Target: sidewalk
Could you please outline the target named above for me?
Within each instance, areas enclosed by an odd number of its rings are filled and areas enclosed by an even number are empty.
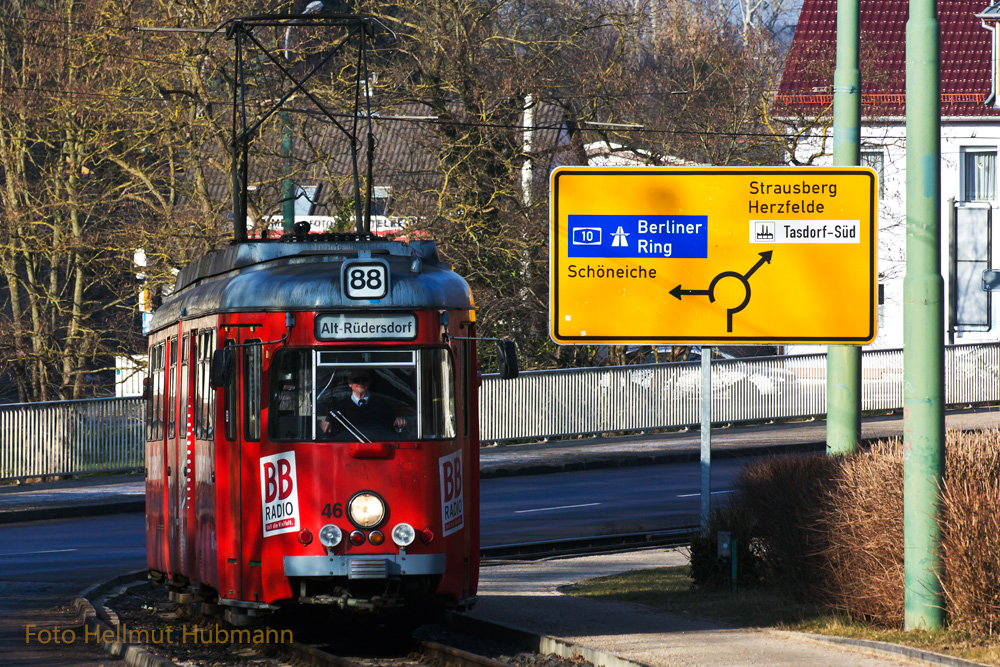
[[[883,667],[920,664],[963,666],[979,664],[899,646],[752,628],[735,628],[688,616],[663,612],[643,605],[567,596],[557,590],[562,586],[593,577],[646,568],[685,565],[688,561],[687,552],[675,549],[660,549],[618,554],[581,557],[543,562],[484,565],[480,575],[479,600],[468,616],[548,636],[589,649],[604,652],[647,667],[671,667],[681,665],[717,667],[767,666],[772,667]]]
[[[94,476],[39,483],[0,486],[0,524],[30,521],[140,512],[145,512],[145,480],[142,474]]]
[[[489,446],[481,450],[481,476],[485,478],[552,473],[566,471],[699,460],[701,433],[695,430],[655,435],[579,439],[533,444]],[[140,474],[130,475],[97,476],[32,484],[0,486],[0,524],[6,523],[144,511],[144,477]],[[826,421],[816,420],[785,424],[753,425],[712,429],[712,457],[719,458],[757,455],[767,453],[821,451],[825,449]],[[946,412],[947,428],[964,430],[1000,427],[1000,407],[988,407]],[[871,440],[902,435],[902,415],[864,418],[861,438]]]

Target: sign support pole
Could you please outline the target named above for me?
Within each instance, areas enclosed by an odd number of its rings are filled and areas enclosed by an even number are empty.
[[[855,166],[860,164],[860,116],[861,80],[859,67],[860,23],[860,0],[837,0],[837,60],[834,78],[834,110],[833,163],[838,166]],[[861,348],[857,346],[829,346],[827,358],[827,455],[847,455],[857,451],[861,430]]]
[[[703,346],[701,352],[700,424],[701,424],[700,451],[701,492],[700,519],[701,533],[703,537],[709,537],[709,530],[711,503],[711,408],[712,404],[711,387],[711,365],[712,347]]]
[[[904,284],[904,431],[903,455],[904,499],[904,629],[938,629],[944,625],[944,600],[939,577],[942,570],[939,552],[940,485],[943,479],[945,463],[944,392],[944,292],[941,271],[940,140],[940,31],[935,0],[909,0],[910,11],[906,29],[906,197],[907,222],[906,269]]]

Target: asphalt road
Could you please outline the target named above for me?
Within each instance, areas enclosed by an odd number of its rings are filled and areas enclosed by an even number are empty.
[[[482,547],[665,529],[698,524],[700,512],[700,465],[696,461],[672,464],[582,471],[536,476],[487,479],[481,484]],[[725,459],[712,463],[712,482],[713,504],[725,498],[732,487],[732,481],[749,459]]]
[[[0,526],[0,584],[4,593],[0,603],[0,661],[6,667],[96,667],[114,662],[105,654],[86,642],[78,628],[75,642],[68,645],[57,639],[70,639],[66,633],[77,615],[66,605],[81,591],[94,583],[143,567],[145,559],[144,520],[142,514],[104,517],[92,517],[80,520],[58,520]]]

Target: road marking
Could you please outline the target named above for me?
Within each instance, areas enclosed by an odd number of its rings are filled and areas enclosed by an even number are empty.
[[[699,493],[689,493],[691,494],[686,494],[676,495],[677,498],[695,497],[702,495]],[[722,491],[715,491],[711,492],[712,495],[733,493],[735,490],[726,490]]]
[[[69,549],[47,550],[40,551],[24,552],[20,552],[8,553],[0,554],[0,557],[7,556],[17,556],[32,555],[43,554],[58,553],[73,552],[79,550],[75,548],[71,548]]]
[[[514,511],[514,513],[527,513],[547,511],[565,509],[585,507],[600,505],[602,503],[596,502],[592,503],[573,505],[563,506],[543,508]]]

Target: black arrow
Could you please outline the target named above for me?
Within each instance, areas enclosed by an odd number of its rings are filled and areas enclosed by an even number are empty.
[[[669,293],[680,301],[683,295],[697,295],[710,296],[710,290],[684,290],[680,284],[672,290]]]
[[[769,264],[771,263],[771,260],[773,251],[760,252],[759,254],[761,258],[744,276],[745,279],[749,279],[757,269],[761,267],[765,262]]]

